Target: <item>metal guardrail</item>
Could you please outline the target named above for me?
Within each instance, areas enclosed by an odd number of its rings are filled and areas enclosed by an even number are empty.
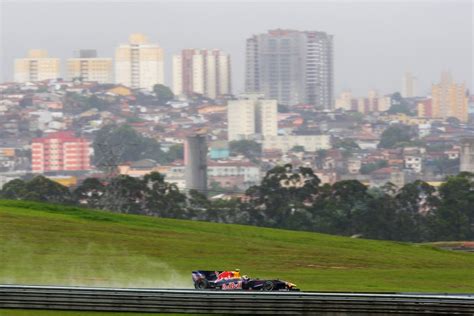
[[[240,291],[210,291],[167,289],[129,289],[74,287],[0,285],[0,309],[37,309],[58,310],[167,313],[246,314],[275,315],[383,315],[474,315],[474,295],[452,294],[415,294],[393,293],[336,293],[314,292],[262,292]]]

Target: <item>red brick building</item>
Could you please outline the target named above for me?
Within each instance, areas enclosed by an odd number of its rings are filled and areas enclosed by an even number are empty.
[[[433,116],[433,107],[432,100],[430,99],[426,99],[421,101],[417,104],[417,116],[419,117],[423,117],[432,118]]]
[[[35,173],[41,173],[55,171],[77,171],[90,170],[90,142],[84,138],[76,137],[73,132],[67,131],[61,132],[49,133],[46,137],[33,139],[32,144],[32,171]]]

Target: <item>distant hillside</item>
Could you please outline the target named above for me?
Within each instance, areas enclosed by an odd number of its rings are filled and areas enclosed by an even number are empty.
[[[190,272],[194,269],[229,269],[240,268],[243,273],[253,276],[284,279],[294,282],[303,290],[347,291],[418,291],[441,292],[474,292],[474,254],[440,250],[430,246],[347,238],[328,235],[244,226],[123,215],[47,204],[11,201],[0,201],[0,283],[119,286],[130,287],[192,287]]]

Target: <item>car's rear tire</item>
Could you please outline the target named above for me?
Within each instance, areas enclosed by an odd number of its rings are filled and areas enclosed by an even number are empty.
[[[208,281],[204,279],[201,279],[195,282],[195,288],[200,290],[207,289],[209,285]]]
[[[268,281],[266,282],[265,282],[262,288],[263,291],[272,291],[274,289],[274,285],[273,282],[269,281]]]

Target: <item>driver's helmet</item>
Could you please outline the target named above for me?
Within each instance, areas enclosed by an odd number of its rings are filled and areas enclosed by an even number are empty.
[[[242,278],[242,279],[246,281],[250,279],[249,278],[247,275],[243,275]]]

